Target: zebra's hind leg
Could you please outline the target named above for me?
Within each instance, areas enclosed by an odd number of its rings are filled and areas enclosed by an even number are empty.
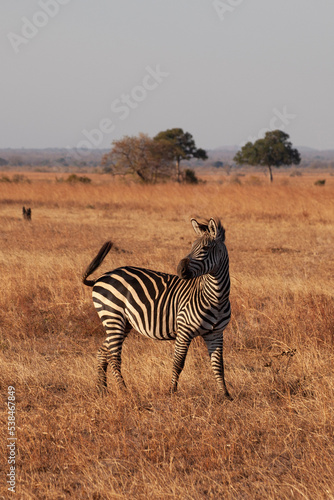
[[[107,348],[103,345],[98,351],[97,358],[98,362],[97,367],[98,380],[97,381],[97,388],[98,392],[102,395],[106,394],[107,390],[107,375],[108,359],[107,361],[108,352]]]
[[[116,352],[110,352],[109,337],[104,343],[100,349],[99,349],[97,357],[98,361],[97,369],[98,377],[97,386],[98,392],[102,395],[106,394],[107,390],[107,371],[108,365],[110,365],[111,371],[117,383],[118,387],[122,389],[127,388],[121,373],[121,350],[123,344],[119,345],[119,350]],[[120,341],[123,343],[124,338]]]
[[[190,343],[192,339],[191,337],[184,335],[179,335],[176,339],[174,351],[173,369],[172,378],[171,388],[170,392],[174,394],[177,390],[178,382],[181,371],[182,372],[185,362],[186,357]]]
[[[98,377],[97,387],[99,392],[104,395],[107,391],[107,369],[109,364],[112,373],[116,381],[119,388],[122,389],[127,388],[121,373],[121,356],[123,343],[131,328],[128,324],[121,330],[110,332],[110,328],[108,328],[108,335],[102,346],[99,350],[97,355],[98,363],[97,369]]]
[[[210,358],[211,364],[212,369],[216,380],[218,385],[219,390],[224,399],[233,400],[226,386],[224,375],[223,350],[223,336],[221,333],[220,336],[213,338],[209,336],[204,337],[205,342],[207,346]]]

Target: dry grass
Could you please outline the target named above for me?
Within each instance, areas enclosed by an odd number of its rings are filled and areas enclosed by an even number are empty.
[[[5,403],[8,385],[15,386],[17,399],[17,490],[19,498],[153,499],[328,499],[334,496],[333,352],[334,330],[333,271],[334,225],[334,179],[328,175],[325,186],[314,186],[315,177],[289,178],[277,175],[273,186],[245,178],[240,185],[227,179],[196,186],[138,186],[113,183],[107,176],[92,176],[92,185],[56,183],[52,174],[27,174],[32,183],[0,183],[2,284],[0,322],[1,395]],[[81,284],[81,273],[105,240],[112,239],[116,246],[105,260],[103,271],[126,263],[174,273],[179,260],[188,252],[193,236],[189,218],[195,214],[220,216],[226,228],[231,267],[233,316],[225,336],[226,381],[235,401],[222,404],[218,399],[204,344],[199,338],[192,344],[176,397],[167,395],[171,374],[173,344],[153,342],[133,333],[123,348],[123,372],[129,388],[129,395],[119,394],[111,379],[109,396],[102,399],[95,394],[95,354],[104,337],[87,288]],[[6,439],[1,441],[2,479],[8,471]],[[32,206],[32,223],[21,221],[21,205]],[[2,404],[0,426],[7,438],[7,408]],[[4,479],[0,491],[1,498],[9,498]]]

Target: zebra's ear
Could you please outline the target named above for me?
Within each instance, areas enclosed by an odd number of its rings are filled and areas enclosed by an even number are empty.
[[[211,237],[216,238],[218,233],[218,228],[216,222],[213,218],[211,218],[208,224],[208,229]]]
[[[198,236],[202,236],[207,232],[208,228],[208,226],[203,224],[198,223],[195,219],[192,218],[191,221],[193,228],[195,232]]]

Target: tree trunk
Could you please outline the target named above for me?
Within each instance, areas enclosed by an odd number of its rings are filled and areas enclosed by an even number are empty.
[[[146,183],[147,181],[147,180],[138,168],[136,171],[136,172],[138,176],[139,176],[142,181]]]
[[[272,169],[271,166],[268,166],[270,178],[270,182],[274,182],[273,181]]]
[[[176,178],[177,182],[180,182],[180,160],[178,157],[176,160]]]

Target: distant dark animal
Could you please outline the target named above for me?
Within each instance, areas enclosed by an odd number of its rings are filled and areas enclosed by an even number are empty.
[[[32,213],[31,208],[27,208],[27,209],[23,206],[22,212],[23,214],[23,219],[26,220],[31,220],[31,217]]]
[[[163,340],[175,340],[175,345],[171,389],[171,393],[176,391],[180,374],[183,368],[189,346],[193,338],[202,336],[206,344],[211,361],[211,365],[221,394],[228,399],[232,399],[225,384],[223,361],[223,332],[230,321],[231,313],[229,297],[230,285],[228,253],[225,244],[225,231],[218,218],[199,222],[191,220],[194,229],[199,238],[195,241],[189,254],[180,261],[177,270],[178,276],[135,267],[122,267],[106,273],[94,281],[86,279],[98,268],[112,246],[110,241],[105,243],[98,254],[88,267],[83,276],[83,283],[94,288],[92,293],[94,305],[106,331],[107,336],[98,353],[98,390],[103,393],[107,387],[106,374],[109,363],[112,373],[120,387],[126,387],[121,372],[121,354],[123,342],[132,328],[149,338]]]

